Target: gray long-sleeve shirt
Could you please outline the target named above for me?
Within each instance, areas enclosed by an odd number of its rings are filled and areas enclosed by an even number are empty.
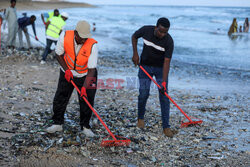
[[[9,28],[13,27],[14,28],[18,26],[17,19],[17,15],[16,8],[9,7],[6,9],[5,18],[8,22],[8,26]]]

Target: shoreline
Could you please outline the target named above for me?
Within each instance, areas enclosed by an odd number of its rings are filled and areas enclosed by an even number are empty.
[[[204,92],[208,92],[211,94],[220,96],[221,95],[236,93],[244,94],[246,96],[249,89],[247,83],[250,78],[250,71],[242,69],[229,69],[225,67],[216,67],[209,65],[205,65],[182,62],[178,60],[173,60],[171,66],[169,77],[169,89],[182,90],[186,90],[193,91],[191,90],[199,91],[202,95]],[[126,82],[121,86],[127,86],[127,78],[137,78],[138,68],[130,68],[134,66],[131,61],[129,57],[124,57],[121,59],[118,57],[110,57],[107,52],[103,52],[100,56],[101,61],[101,66],[99,69],[100,79],[106,79],[110,78],[117,79],[121,79]],[[39,47],[35,46],[35,48],[40,48],[38,49],[43,50],[43,46]],[[6,33],[1,37],[6,38]],[[38,53],[41,54],[42,52]],[[4,45],[6,44],[2,43]]]
[[[88,8],[92,8],[96,7],[96,6],[86,3],[77,3],[73,2],[59,1],[33,1],[29,2],[17,2],[16,7],[17,11],[30,10],[49,10],[53,9],[72,8],[81,8],[79,7]],[[1,9],[4,8],[6,8],[10,6],[10,3],[8,2],[3,2],[1,1],[0,3]]]

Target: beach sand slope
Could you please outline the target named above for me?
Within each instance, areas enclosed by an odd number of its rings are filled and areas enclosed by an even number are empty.
[[[62,1],[55,0],[51,1],[40,1],[22,2],[17,2],[16,7],[18,11],[25,10],[48,10],[55,9],[68,8],[72,8],[91,7],[95,7],[95,6],[85,3],[78,3],[68,2]],[[5,2],[0,1],[0,9],[9,7],[10,5],[9,1],[3,1]]]

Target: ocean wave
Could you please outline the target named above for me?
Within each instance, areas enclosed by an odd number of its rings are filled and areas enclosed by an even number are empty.
[[[209,67],[212,68],[219,68],[227,70],[236,70],[246,73],[250,76],[249,73],[250,75],[250,69],[246,66],[230,66],[226,64],[221,63],[221,64],[216,63],[212,64],[204,61],[204,62],[192,60],[191,59],[187,61],[185,61],[181,59],[176,59],[175,57],[174,61],[180,62],[192,65],[203,66]]]
[[[219,23],[226,24],[227,25],[232,23],[232,20],[213,20],[213,19],[209,21],[212,23]]]
[[[220,29],[214,30],[199,28],[185,27],[178,27],[176,26],[171,29],[176,30],[182,30],[186,31],[201,32],[213,34],[223,35],[227,35],[227,31],[224,31]]]

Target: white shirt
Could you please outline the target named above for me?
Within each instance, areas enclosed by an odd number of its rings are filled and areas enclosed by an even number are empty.
[[[17,17],[17,15],[16,8],[9,7],[6,9],[5,18],[8,22],[8,27],[11,28],[15,28],[15,26],[18,26]]]
[[[87,63],[88,69],[96,68],[97,66],[98,53],[98,49],[97,44],[94,44],[92,47],[91,54],[88,60],[88,65]],[[65,50],[64,49],[64,40],[65,32],[62,32],[60,35],[55,51],[57,55],[61,55],[64,54]],[[81,74],[75,71],[76,70],[71,70],[71,71],[73,74],[73,76],[79,78],[84,76],[88,74],[87,73],[83,73]],[[77,44],[75,40],[74,38],[74,40],[75,52],[77,56],[82,46],[82,44],[78,45]],[[62,67],[60,68],[64,71]]]

